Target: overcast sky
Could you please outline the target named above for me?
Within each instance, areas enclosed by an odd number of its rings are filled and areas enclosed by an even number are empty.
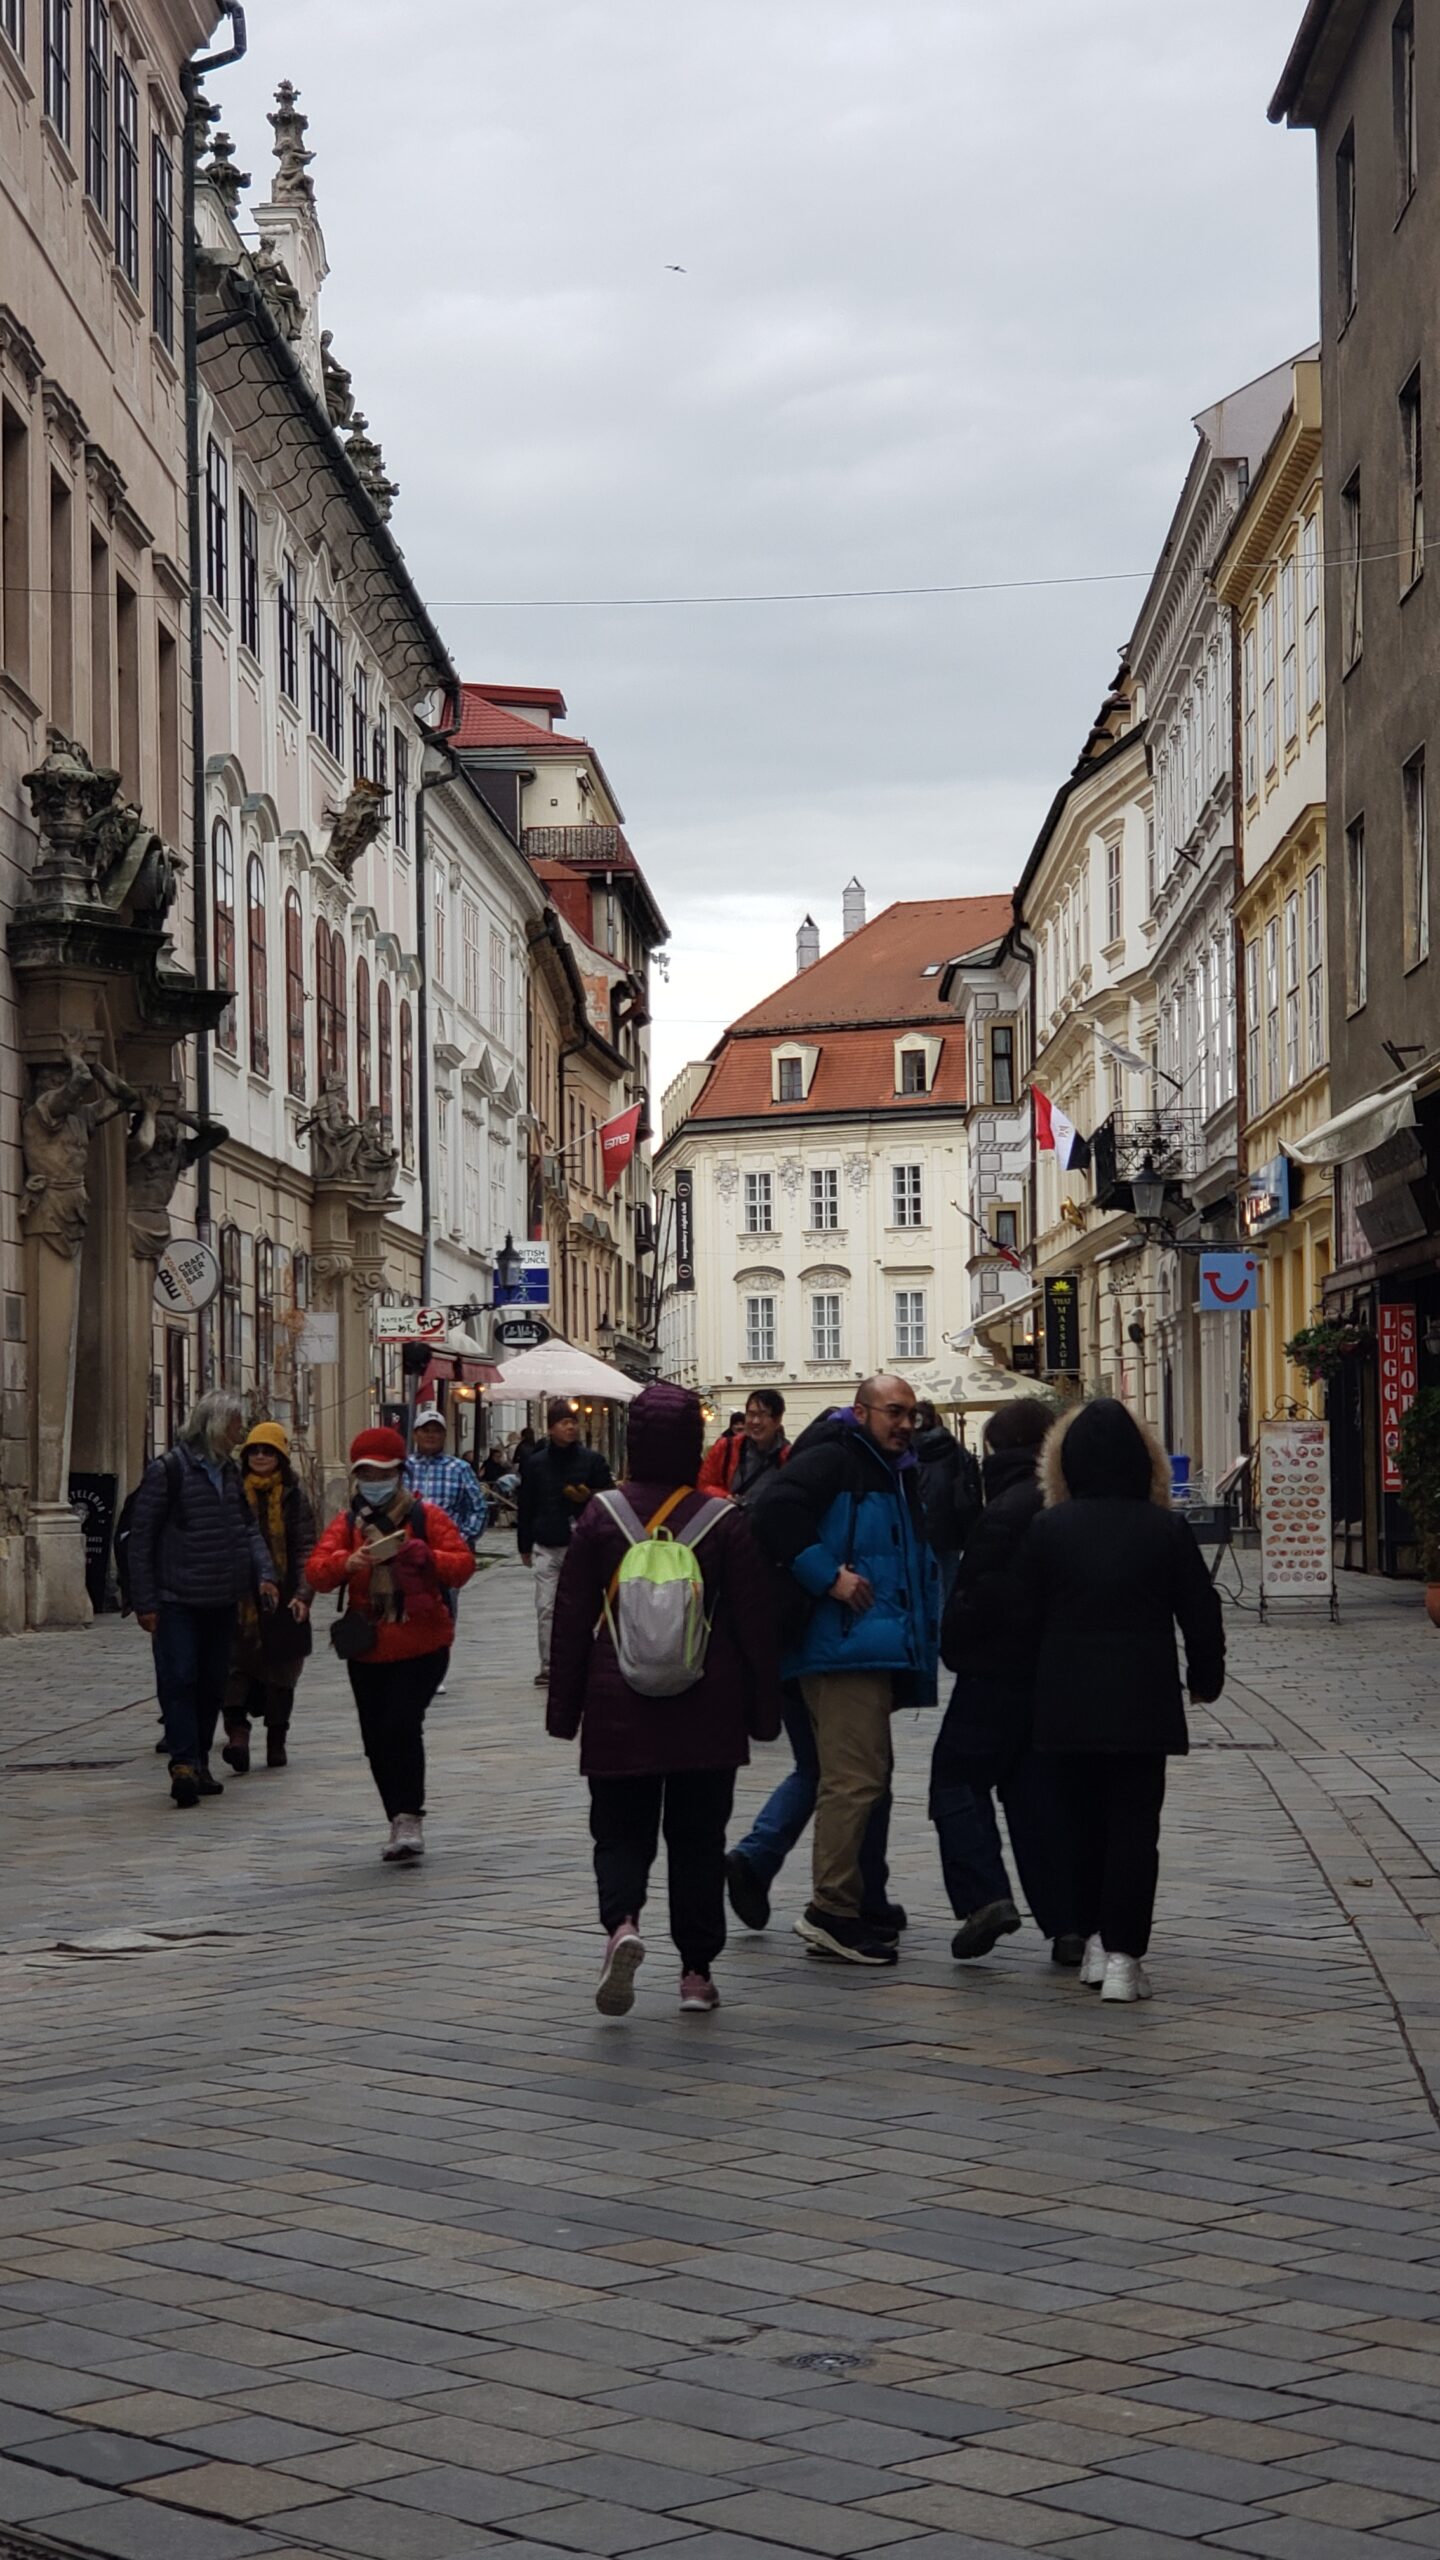
[[[673,937],[670,989],[658,991],[657,1087],[794,967],[794,928],[808,907],[833,942],[844,881],[858,872],[871,902],[1009,888],[1115,668],[1153,561],[1189,459],[1193,414],[1315,335],[1314,144],[1265,121],[1302,0],[723,0],[252,0],[249,60],[211,85],[263,195],[271,89],[282,75],[301,85],[331,271],[323,311],[400,490],[394,528],[465,676],[556,683],[606,765]],[[1048,580],[1086,582],[944,598],[620,608],[535,602]]]

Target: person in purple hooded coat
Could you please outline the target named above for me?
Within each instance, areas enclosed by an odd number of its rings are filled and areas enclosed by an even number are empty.
[[[725,1945],[724,1853],[737,1768],[748,1763],[750,1740],[773,1741],[782,1729],[772,1572],[755,1546],[745,1512],[730,1505],[697,1546],[711,1630],[702,1678],[678,1697],[643,1697],[624,1680],[603,1615],[606,1593],[627,1549],[624,1534],[597,1499],[576,1522],[559,1582],[552,1635],[546,1730],[560,1740],[580,1737],[580,1767],[589,1784],[600,1919],[608,1940],[595,2004],[606,2015],[623,2015],[632,2007],[634,1977],[645,1952],[638,1925],[663,1826],[667,1850],[671,1934],[681,1957],[681,2009],[707,2011],[719,2005],[711,1967]],[[640,1520],[648,1524],[679,1488],[687,1488],[665,1524],[678,1533],[712,1497],[693,1492],[703,1453],[703,1418],[698,1398],[687,1390],[663,1384],[646,1388],[628,1409],[626,1478],[620,1489]]]

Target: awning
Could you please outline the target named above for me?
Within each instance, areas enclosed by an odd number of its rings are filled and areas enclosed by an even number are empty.
[[[1377,1149],[1402,1129],[1414,1125],[1416,1119],[1415,1096],[1422,1077],[1418,1074],[1368,1096],[1307,1133],[1301,1140],[1284,1142],[1284,1152],[1295,1162],[1305,1168],[1331,1167],[1353,1161]]]
[[[628,1378],[616,1368],[554,1336],[548,1342],[503,1362],[494,1381],[494,1391],[504,1399],[527,1400],[562,1395],[590,1401],[607,1400],[628,1403],[642,1392],[642,1382]]]
[[[434,1353],[420,1379],[416,1401],[421,1403],[438,1382],[457,1382],[477,1387],[494,1385],[499,1382],[500,1372],[495,1365],[479,1357],[467,1357],[451,1352]]]

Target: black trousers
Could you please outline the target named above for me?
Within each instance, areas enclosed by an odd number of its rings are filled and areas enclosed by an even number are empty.
[[[724,1872],[726,1830],[733,1804],[735,1771],[727,1769],[632,1777],[590,1777],[590,1820],[601,1923],[609,1934],[626,1918],[637,1920],[645,1902],[662,1826],[667,1850],[670,1928],[684,1970],[707,1974],[726,1943]]]
[[[1055,1754],[1054,1762],[1070,1829],[1076,1929],[1088,1937],[1097,1933],[1107,1952],[1143,1958],[1149,1945],[1159,1870],[1159,1836],[1166,1781],[1166,1759],[1160,1754]]]
[[[426,1769],[423,1731],[426,1710],[448,1670],[449,1648],[378,1666],[360,1657],[347,1665],[358,1714],[363,1745],[387,1817],[424,1814]]]

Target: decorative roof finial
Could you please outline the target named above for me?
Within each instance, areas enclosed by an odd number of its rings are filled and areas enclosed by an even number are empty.
[[[352,415],[345,448],[357,476],[373,503],[382,520],[388,522],[399,486],[385,475],[382,449],[368,433],[368,419],[356,408]]]
[[[240,171],[235,164],[233,141],[227,133],[220,131],[212,137],[210,162],[204,166],[201,174],[221,200],[232,223],[238,219],[240,194],[252,184],[250,174]]]
[[[309,119],[297,108],[298,91],[292,82],[285,80],[276,89],[276,110],[267,116],[275,136],[274,153],[279,168],[271,199],[278,203],[314,203],[314,184],[307,171],[315,154],[305,147],[304,139]]]

